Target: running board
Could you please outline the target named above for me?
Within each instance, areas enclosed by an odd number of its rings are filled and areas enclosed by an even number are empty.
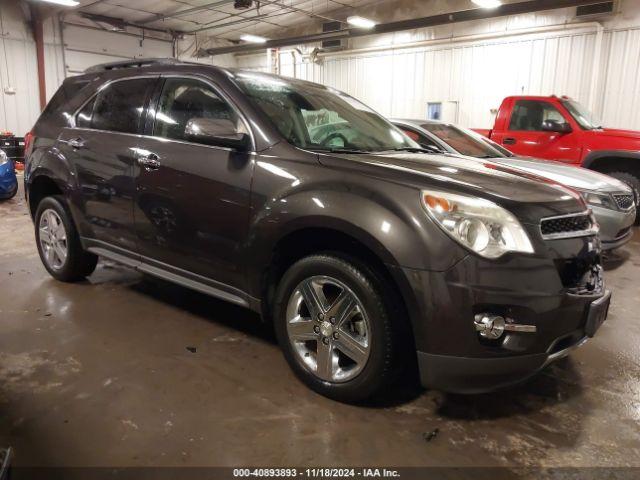
[[[104,257],[117,263],[127,266],[156,277],[200,292],[243,307],[252,308],[248,301],[238,295],[233,294],[203,283],[149,264],[141,260],[135,260],[123,255],[101,247],[92,246],[87,248],[87,251],[99,256]]]

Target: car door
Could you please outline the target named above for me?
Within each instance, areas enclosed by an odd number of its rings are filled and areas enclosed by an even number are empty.
[[[144,124],[143,112],[159,76],[117,80],[107,83],[82,107],[74,120],[76,127],[63,129],[56,145],[61,153],[73,167],[78,187],[72,195],[72,202],[75,212],[79,212],[81,234],[108,247],[123,250],[125,254],[134,254],[137,249],[133,215],[133,201],[136,185],[133,177],[134,155],[138,137]]]
[[[492,139],[514,153],[520,155],[560,161],[567,163],[579,163],[581,156],[581,146],[579,140],[579,131],[572,120],[566,117],[556,106],[549,102],[541,100],[517,100],[513,107],[507,131],[497,132]],[[547,119],[561,123],[568,123],[573,127],[574,131],[570,133],[563,133],[543,131],[542,125]]]
[[[244,252],[249,220],[251,177],[253,169],[253,154],[218,146],[195,143],[186,139],[185,129],[189,120],[199,118],[228,119],[248,132],[246,124],[237,111],[211,82],[203,79],[182,77],[169,77],[163,79],[149,113],[146,135],[141,138],[137,153],[141,163],[134,168],[137,186],[134,211],[139,248],[143,261],[182,276],[190,277],[199,282],[205,278],[216,282],[216,288],[245,288]]]

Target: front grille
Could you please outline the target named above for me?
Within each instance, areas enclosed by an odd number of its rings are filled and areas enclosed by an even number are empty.
[[[634,205],[634,198],[632,194],[614,194],[613,196],[618,207],[622,210],[630,210]]]
[[[597,233],[596,226],[590,213],[584,211],[583,213],[546,218],[542,220],[540,225],[542,236],[546,240],[575,237],[590,235]]]

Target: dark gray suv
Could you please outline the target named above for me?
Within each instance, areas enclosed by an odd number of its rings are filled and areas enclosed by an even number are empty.
[[[597,225],[582,199],[575,192],[495,164],[427,152],[383,118],[348,95],[321,85],[264,74],[169,61],[145,60],[140,62],[102,65],[65,81],[28,136],[25,189],[35,224],[37,246],[46,269],[60,281],[78,281],[92,273],[100,256],[254,310],[273,325],[284,354],[296,374],[314,390],[341,401],[356,401],[376,394],[396,380],[400,369],[417,360],[422,385],[458,392],[481,392],[522,380],[591,337],[606,317],[610,295],[603,286]]]

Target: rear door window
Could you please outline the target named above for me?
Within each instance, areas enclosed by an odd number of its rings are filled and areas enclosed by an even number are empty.
[[[128,80],[117,81],[104,88],[90,101],[86,104],[78,114],[76,120],[76,125],[81,128],[90,128],[98,130],[135,134],[140,132],[141,119],[151,90],[157,80],[153,78],[140,78]]]

